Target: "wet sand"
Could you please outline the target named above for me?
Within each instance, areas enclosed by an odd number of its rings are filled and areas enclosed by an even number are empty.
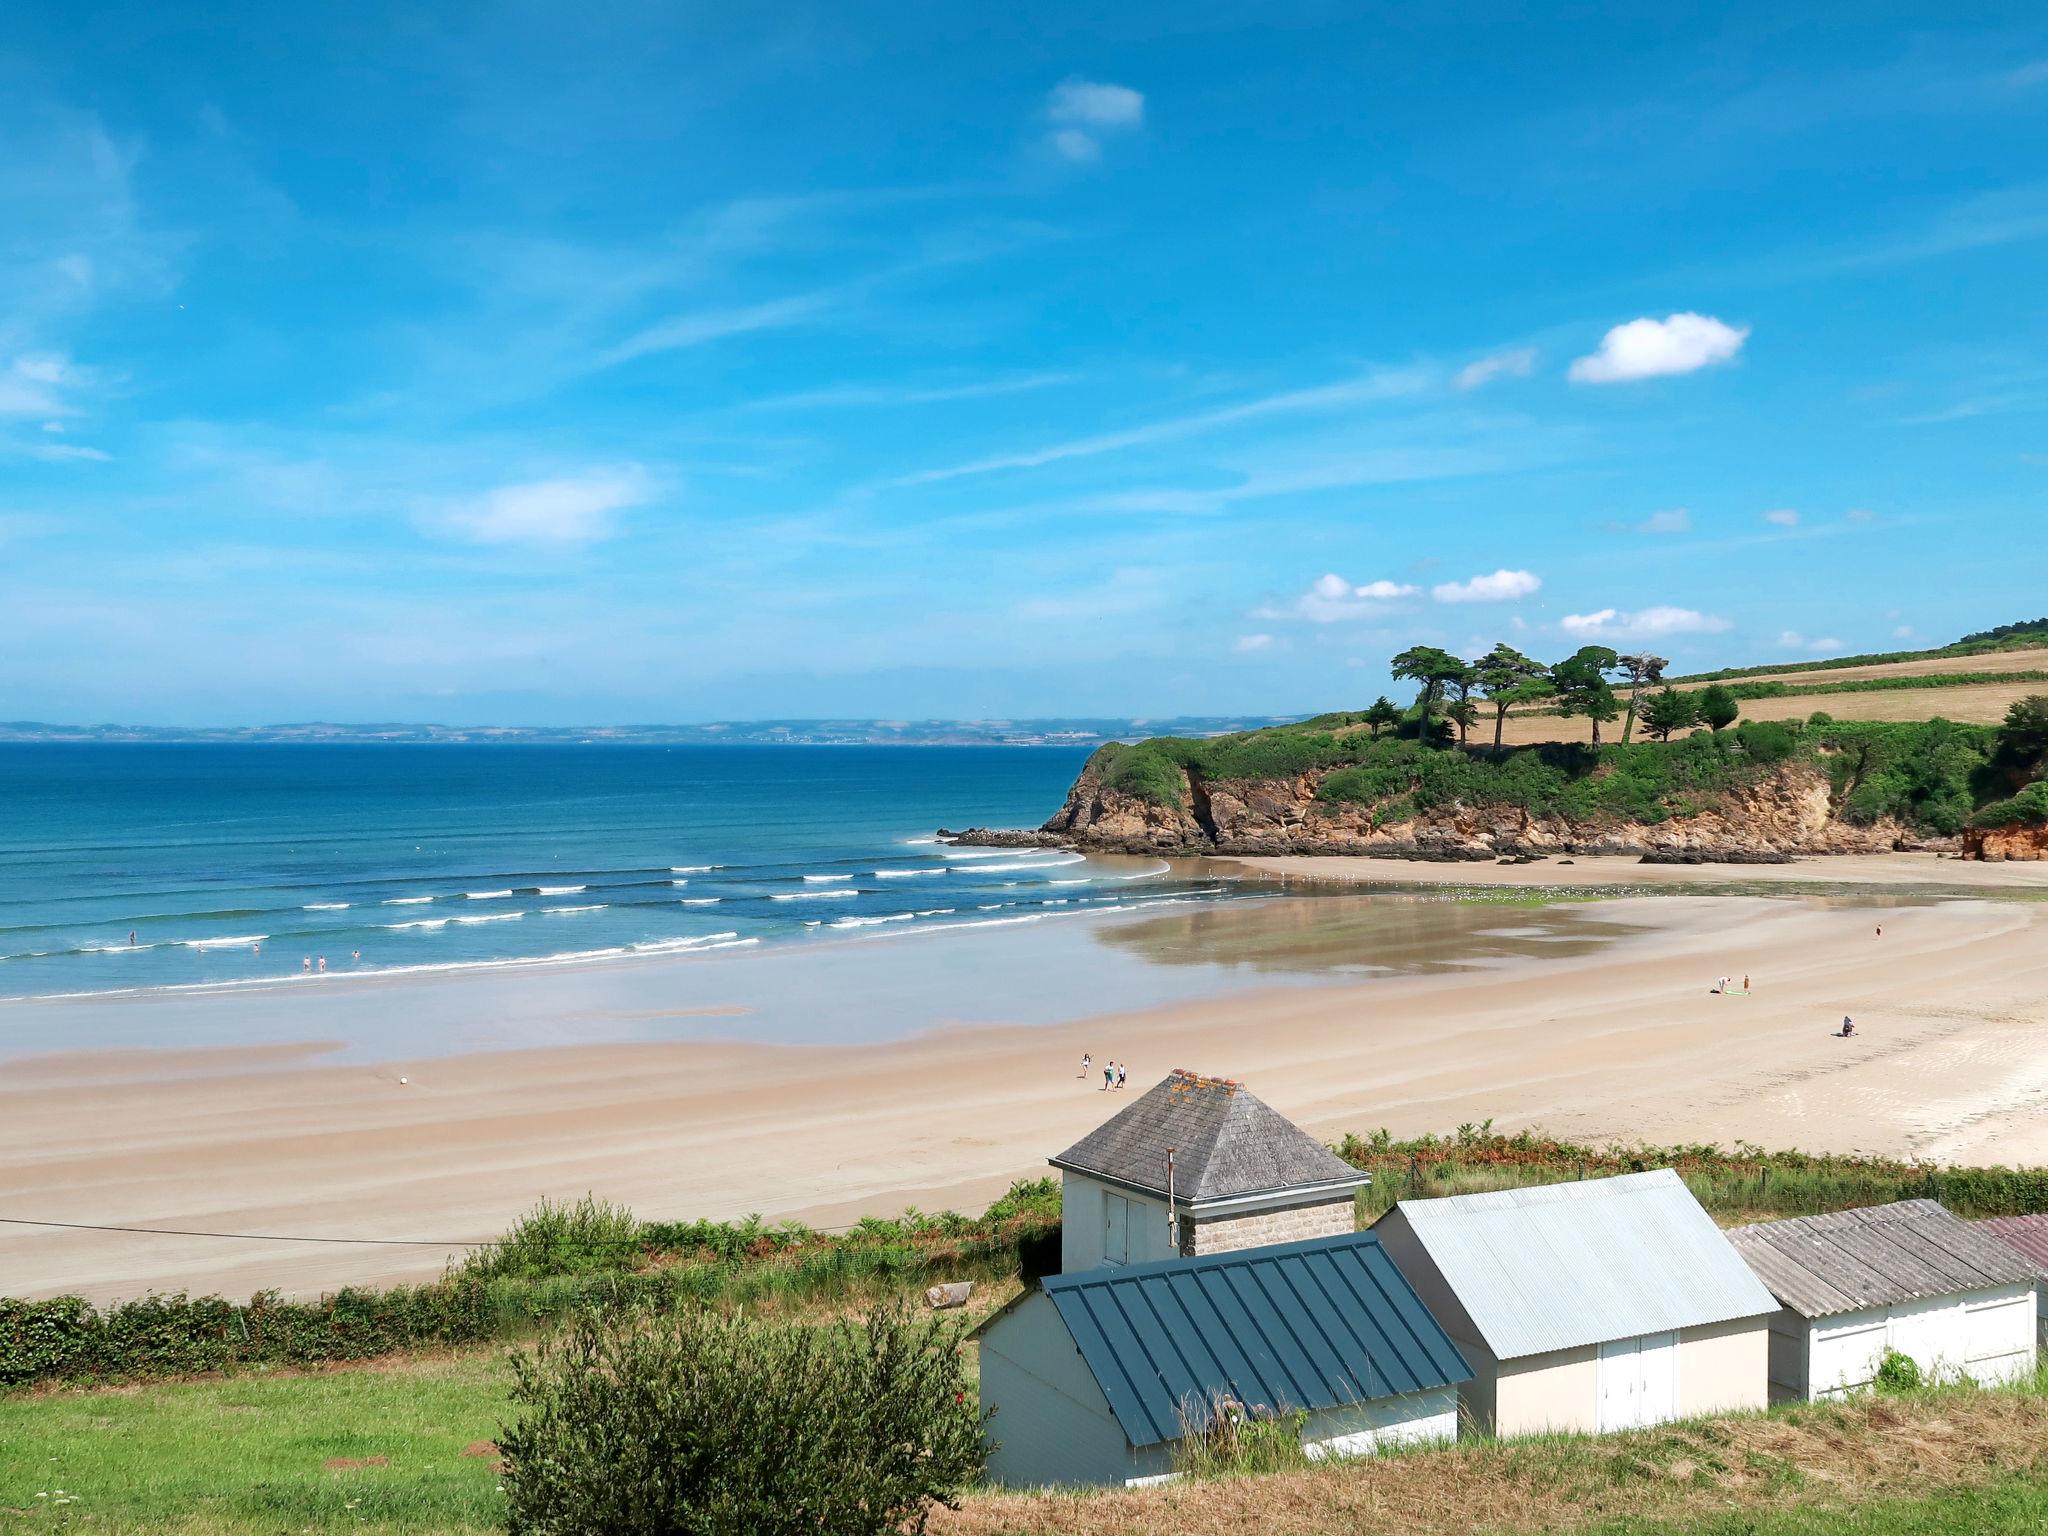
[[[1084,942],[1139,948],[1162,977],[1182,955],[1201,989],[1176,1001],[1046,1022],[982,996],[976,1022],[845,1045],[769,1045],[738,1039],[676,1039],[442,1054],[425,1049],[327,1065],[339,1040],[303,1039],[266,1050],[105,1051],[17,1058],[0,1069],[0,1214],[56,1220],[221,1231],[427,1239],[418,1248],[325,1246],[0,1227],[0,1293],[134,1295],[151,1288],[315,1291],[340,1284],[432,1276],[456,1244],[493,1235],[536,1198],[597,1192],[651,1216],[793,1216],[830,1225],[870,1212],[978,1206],[1122,1103],[1076,1075],[1082,1050],[1128,1062],[1134,1089],[1178,1065],[1237,1077],[1316,1133],[1443,1130],[1473,1120],[1597,1139],[1700,1140],[2018,1162],[2048,1159],[2048,904],[1970,899],[1886,906],[1794,897],[1660,895],[1535,909],[1438,904],[1486,954],[1384,974],[1368,968],[1399,945],[1358,930],[1360,902],[1314,898],[1180,910]],[[464,979],[465,1006],[486,1017],[534,981],[530,976]],[[402,1020],[416,996],[405,987],[375,993],[370,1006]],[[1721,972],[1754,977],[1749,998],[1707,995]],[[1845,1011],[1859,1020],[1854,1041],[1831,1035]],[[1399,922],[1429,925],[1420,901]]]
[[[1508,886],[1539,891],[1543,889],[1712,887],[1719,889],[1827,887],[1846,891],[1916,891],[1931,894],[1964,894],[1974,892],[2048,892],[2048,861],[1984,862],[1927,853],[1800,857],[1784,864],[1646,864],[1634,857],[1549,857],[1527,864],[1425,861],[1336,855],[1216,858],[1206,864],[1223,871],[1248,871],[1290,882],[1384,885]]]

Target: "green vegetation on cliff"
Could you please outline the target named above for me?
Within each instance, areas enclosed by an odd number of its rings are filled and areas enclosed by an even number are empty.
[[[1382,825],[1453,807],[1510,809],[1582,823],[1627,822],[1650,824],[1714,809],[1724,796],[1759,783],[1789,762],[1808,762],[1826,776],[1839,817],[1866,826],[1888,817],[1931,834],[1954,835],[1969,823],[1974,810],[2000,792],[1992,766],[2000,751],[2001,729],[1948,722],[1745,722],[1729,732],[1700,731],[1677,740],[1603,744],[1546,744],[1487,752],[1430,746],[1413,734],[1374,736],[1358,712],[1206,740],[1162,738],[1101,748],[1089,764],[1103,786],[1159,805],[1182,806],[1188,785],[1318,777],[1314,796],[1325,805],[1370,805]]]

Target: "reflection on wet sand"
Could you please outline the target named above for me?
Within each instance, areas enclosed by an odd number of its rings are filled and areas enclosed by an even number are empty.
[[[1602,916],[1594,903],[1543,906],[1446,900],[1442,893],[1289,896],[1258,903],[1192,908],[1142,920],[1103,925],[1092,930],[1097,941],[1158,964],[1240,967],[1263,973],[1350,975],[1415,975],[1470,970],[1517,958],[1582,956],[1641,929]]]

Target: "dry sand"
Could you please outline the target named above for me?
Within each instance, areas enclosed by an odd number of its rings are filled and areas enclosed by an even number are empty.
[[[962,1028],[860,1047],[669,1044],[506,1051],[365,1066],[312,1066],[305,1046],[212,1059],[204,1052],[111,1052],[13,1061],[0,1080],[0,1122],[8,1127],[0,1215],[144,1226],[434,1240],[421,1248],[256,1243],[0,1227],[0,1294],[133,1295],[150,1288],[309,1290],[435,1274],[453,1241],[489,1237],[538,1196],[600,1192],[650,1216],[799,1216],[823,1224],[914,1205],[976,1207],[1125,1102],[1076,1077],[1081,1051],[1128,1060],[1134,1090],[1177,1065],[1235,1076],[1315,1132],[1440,1130],[1483,1118],[1583,1137],[1715,1141],[2012,1161],[2048,1160],[2048,904],[1968,899],[1881,909],[1816,899],[1671,894],[1584,904],[1587,920],[1639,928],[1616,944],[1466,972],[1239,991],[1163,1008],[1064,1024]],[[1752,997],[1708,996],[1721,972],[1754,977]],[[1859,1020],[1853,1041],[1831,1035],[1844,1012]],[[1468,881],[1490,867],[1448,869]],[[1503,906],[1503,929],[1525,915]]]

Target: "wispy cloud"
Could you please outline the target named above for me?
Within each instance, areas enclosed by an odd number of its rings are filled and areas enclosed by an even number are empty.
[[[501,486],[472,501],[445,509],[433,521],[457,536],[479,543],[554,548],[589,544],[612,536],[617,512],[645,503],[652,495],[647,475],[635,466],[622,470],[593,472],[578,477],[553,479]]]
[[[1799,527],[1802,518],[1797,510],[1789,508],[1779,508],[1764,511],[1761,515],[1763,521],[1774,526],[1789,529]]]
[[[1239,654],[1254,653],[1270,649],[1275,645],[1275,637],[1267,633],[1255,633],[1240,636],[1233,642],[1232,650]]]
[[[1101,159],[1103,138],[1106,134],[1136,130],[1144,121],[1145,97],[1135,89],[1118,84],[1071,79],[1055,87],[1048,95],[1044,116],[1053,126],[1046,140],[1057,156],[1074,164],[1089,164]]]
[[[1777,638],[1777,646],[1781,649],[1820,655],[1839,653],[1844,649],[1842,641],[1833,637],[1811,639],[1794,630],[1784,630]]]
[[[1010,470],[1031,469],[1066,460],[1093,457],[1201,434],[1248,421],[1329,411],[1416,394],[1426,387],[1429,376],[1416,370],[1382,370],[1343,382],[1275,394],[1231,406],[1202,411],[1126,430],[1069,440],[1011,454],[999,455],[903,476],[887,483],[898,486],[920,485]]]
[[[1644,317],[1610,328],[1595,353],[1575,360],[1568,370],[1572,382],[1608,384],[1690,373],[1706,367],[1733,361],[1750,333],[1748,326],[1730,326],[1718,318],[1682,311],[1660,320]]]
[[[1584,614],[1568,614],[1559,621],[1561,630],[1576,638],[1594,640],[1612,639],[1625,640],[1651,639],[1671,636],[1723,632],[1731,627],[1727,620],[1682,607],[1659,605],[1633,611],[1623,611],[1611,607]]]
[[[1532,348],[1515,348],[1483,357],[1465,365],[1454,377],[1454,386],[1461,391],[1475,390],[1499,378],[1526,377],[1533,373],[1538,353]]]
[[[1542,587],[1541,578],[1528,571],[1503,568],[1489,574],[1475,576],[1467,581],[1436,584],[1431,590],[1433,598],[1440,603],[1498,602],[1517,600],[1532,595]]]
[[[1693,531],[1693,521],[1688,508],[1677,507],[1657,511],[1638,521],[1610,523],[1609,527],[1615,531],[1628,532],[1647,535],[1681,535]]]
[[[1047,372],[945,385],[843,385],[761,398],[744,403],[736,409],[761,412],[843,408],[900,407],[1005,396],[1035,391],[1072,383],[1072,374]]]

